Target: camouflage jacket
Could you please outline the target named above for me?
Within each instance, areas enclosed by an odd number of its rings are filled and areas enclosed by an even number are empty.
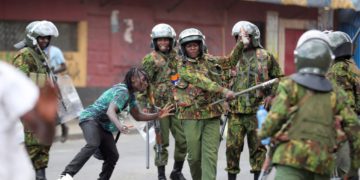
[[[165,106],[168,102],[173,102],[173,97],[172,90],[177,82],[179,78],[179,73],[178,75],[177,68],[178,62],[176,58],[177,53],[174,49],[167,55],[157,51],[153,51],[145,56],[142,63],[143,69],[145,70],[149,77],[150,86],[149,89],[154,96],[156,106],[161,107]],[[141,104],[147,103],[148,99],[147,95],[143,95],[140,99],[141,99]]]
[[[25,47],[17,52],[12,62],[13,65],[23,72],[32,79],[34,83],[35,83],[40,87],[44,85],[47,78],[47,75],[48,69],[43,63],[44,59],[36,52],[32,49],[28,47]],[[29,130],[25,129],[25,143],[28,145],[32,145],[37,144],[39,143],[37,139],[36,138],[35,139],[33,134],[29,133],[28,134]]]
[[[351,58],[350,60],[346,59],[348,60],[343,60],[335,61],[335,62],[331,67],[329,71],[327,76],[345,90],[348,95],[348,97],[352,107],[359,116],[360,114],[360,72],[355,63]]]
[[[177,87],[174,91],[174,98],[176,103],[178,107],[177,116],[180,119],[207,119],[215,117],[219,117],[223,111],[222,106],[218,104],[213,106],[209,106],[210,103],[222,97],[222,94],[229,89],[224,88],[218,84],[221,80],[221,70],[218,69],[219,65],[217,63],[218,59],[207,54],[197,59],[187,59],[184,62],[183,59],[179,59],[178,69],[180,76],[180,80],[176,87]]]
[[[241,42],[239,42],[228,57],[220,59],[219,63],[223,68],[227,70],[228,76],[226,76],[228,81],[228,86],[232,91],[238,92],[274,78],[282,77],[283,75],[282,71],[272,54],[265,50],[261,48],[257,48],[253,50],[245,51]],[[273,95],[276,91],[277,85],[273,85],[273,86],[266,89],[260,90],[252,91],[244,95],[240,96],[235,100],[231,101],[230,106],[232,113],[238,113],[251,114],[256,113],[258,107],[263,100],[263,98],[269,95]]]
[[[13,60],[12,64],[23,72],[33,80],[38,86],[43,86],[47,78],[48,70],[47,66],[43,63],[45,61],[44,58],[31,48],[27,47],[24,48],[18,51]]]
[[[285,141],[281,141],[276,144],[274,153],[271,161],[276,164],[280,164],[310,171],[315,173],[328,175],[332,172],[335,163],[333,157],[333,152],[329,151],[321,143],[308,139],[297,140],[293,139],[290,139]],[[296,111],[290,110],[300,102],[307,92],[307,89],[299,85],[290,79],[286,78],[281,81],[278,86],[276,98],[272,105],[271,109],[263,125],[261,130],[258,134],[260,139],[267,137],[272,137],[272,140],[279,139],[279,134],[286,134],[287,127],[292,125],[290,119],[296,115]],[[360,125],[355,114],[350,107],[348,99],[345,92],[334,84],[334,90],[330,94],[330,102],[334,118],[334,128],[336,133],[341,132],[336,128],[340,128],[346,135],[350,143],[352,163],[353,168],[360,168]],[[335,120],[337,118],[343,119],[341,123],[337,124]],[[336,136],[340,136],[337,133]]]

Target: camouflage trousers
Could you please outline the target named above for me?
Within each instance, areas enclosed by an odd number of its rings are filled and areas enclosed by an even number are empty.
[[[49,159],[49,151],[51,146],[39,144],[38,140],[36,138],[33,133],[29,132],[25,132],[25,146],[33,165],[34,169],[37,170],[42,169],[47,167]]]
[[[160,154],[161,157],[158,157],[157,153],[155,153],[155,165],[158,166],[163,166],[167,165],[168,157],[168,153],[167,149],[169,145],[169,133],[171,130],[171,133],[175,140],[174,158],[175,162],[182,161],[184,161],[186,156],[187,150],[186,141],[184,131],[181,124],[181,120],[178,119],[174,116],[170,116],[165,119],[160,120],[160,126],[162,142],[162,151]],[[156,150],[156,146],[154,146],[155,151]]]
[[[257,126],[257,122],[255,114],[235,114],[231,113],[229,117],[228,131],[226,145],[226,149],[227,167],[225,170],[232,174],[236,174],[240,172],[239,162],[241,153],[243,151],[244,143],[245,136],[247,136],[247,141],[249,149],[251,172],[261,171],[262,164],[264,163],[266,155],[266,150],[265,146],[261,145],[257,137],[256,130]]]
[[[330,176],[329,175],[325,175],[317,174],[306,170],[290,167],[292,166],[277,165],[276,167],[276,171],[275,180],[329,180],[330,178]]]

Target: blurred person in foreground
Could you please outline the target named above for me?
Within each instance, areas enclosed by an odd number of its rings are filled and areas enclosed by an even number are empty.
[[[49,21],[44,20],[42,21],[33,21],[26,27],[25,32],[25,39],[14,45],[16,48],[20,49],[15,56],[12,63],[16,67],[23,72],[40,88],[44,87],[49,76],[50,72],[49,62],[46,61],[47,57],[43,51],[49,44],[51,37],[56,37],[59,35],[58,31],[56,27],[53,23]],[[45,144],[41,143],[35,135],[33,131],[25,126],[25,146],[29,154],[31,160],[36,171],[36,180],[46,180],[45,170],[47,167],[49,159],[49,151],[52,144]]]
[[[44,88],[40,89],[29,79],[22,73],[7,63],[0,61],[0,80],[1,84],[0,89],[0,119],[1,123],[0,130],[0,175],[1,179],[14,180],[35,180],[35,173],[33,167],[26,151],[23,145],[19,143],[18,134],[22,134],[24,130],[22,128],[18,128],[17,124],[22,120],[26,129],[31,129],[35,136],[44,144],[50,144],[54,136],[55,128],[55,118],[57,107],[57,99],[54,89],[47,85]]]

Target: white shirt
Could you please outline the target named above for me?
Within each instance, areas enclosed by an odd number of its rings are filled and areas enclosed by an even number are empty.
[[[37,86],[21,72],[7,63],[0,61],[0,135],[0,178],[6,180],[35,180],[35,174],[31,163],[24,146],[19,144],[19,134],[21,135],[23,129],[19,125],[19,118],[33,108],[39,96],[39,90]]]

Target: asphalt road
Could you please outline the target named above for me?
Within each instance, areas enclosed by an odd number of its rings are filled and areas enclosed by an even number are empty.
[[[153,180],[157,179],[157,170],[153,163],[154,151],[150,149],[151,154],[150,161],[150,168],[146,170],[145,159],[145,142],[141,136],[137,133],[133,133],[131,134],[121,135],[117,146],[120,156],[120,158],[116,166],[111,179],[124,180]],[[50,180],[56,180],[65,167],[78,152],[85,145],[85,141],[81,138],[77,138],[75,139],[71,139],[64,143],[56,142],[53,145],[50,152],[50,157],[49,166],[47,169],[47,178]],[[88,180],[97,179],[99,172],[100,174],[102,162],[92,157],[74,178],[76,180]],[[248,180],[253,179],[253,175],[250,172],[250,167],[248,159],[248,149],[246,144],[243,153],[242,153],[240,165],[241,169],[241,173],[239,174],[237,179],[241,179]],[[222,141],[219,151],[218,158],[217,180],[223,180],[227,179],[227,174],[224,168],[226,167],[225,146],[225,141]],[[166,173],[168,177],[172,169],[173,163],[173,145],[174,143],[172,138],[171,138],[169,153],[170,151],[168,165],[166,168]],[[184,167],[183,174],[187,179],[191,179],[190,171],[186,160]]]

